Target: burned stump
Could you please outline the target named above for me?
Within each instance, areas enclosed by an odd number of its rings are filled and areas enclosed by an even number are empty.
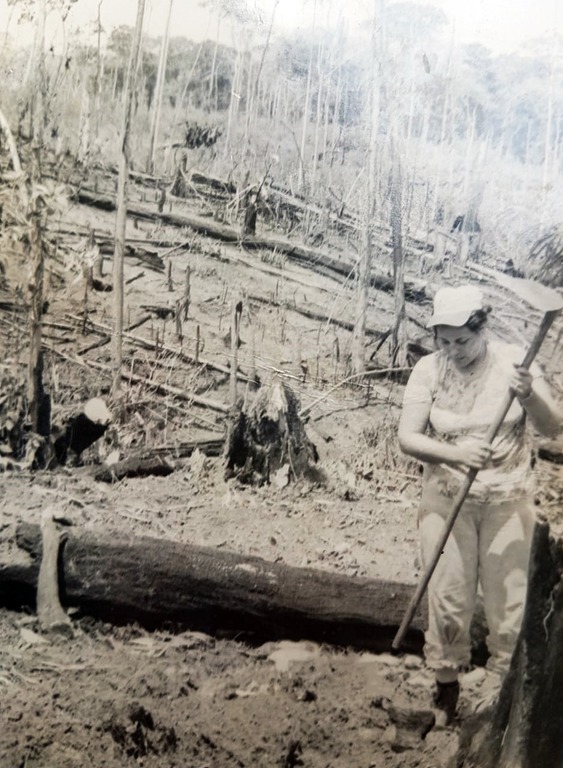
[[[225,447],[226,477],[235,477],[247,484],[260,485],[271,482],[275,475],[285,483],[302,477],[316,481],[322,480],[322,474],[316,465],[318,458],[317,449],[307,436],[299,414],[299,404],[296,396],[278,377],[274,377],[270,382],[260,389],[252,403],[238,412],[230,425]]]
[[[495,705],[476,714],[465,723],[460,736],[460,749],[457,759],[457,768],[534,768],[563,765],[563,659],[561,652],[563,641],[563,542],[549,536],[549,524],[540,521],[536,527],[530,558],[528,592],[522,626],[509,671]]]
[[[53,449],[58,463],[64,465],[71,455],[80,461],[81,454],[89,447],[104,435],[110,424],[112,417],[104,401],[99,398],[91,398],[84,406],[81,411],[70,418],[61,432],[54,440]]]

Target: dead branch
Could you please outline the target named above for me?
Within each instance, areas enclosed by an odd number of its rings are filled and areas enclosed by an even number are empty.
[[[191,393],[187,393],[182,389],[154,381],[138,375],[122,371],[121,376],[123,380],[149,387],[154,391],[167,395],[171,395],[181,400],[213,410],[223,413],[228,413],[229,407],[223,404]],[[66,354],[49,344],[45,342],[44,347],[61,358],[85,368],[94,368],[105,373],[111,378],[112,374],[111,367],[93,360],[88,361],[78,357],[74,357]]]

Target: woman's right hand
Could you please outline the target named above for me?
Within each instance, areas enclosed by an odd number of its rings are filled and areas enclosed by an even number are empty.
[[[458,440],[454,447],[454,463],[463,465],[478,470],[484,469],[490,460],[492,452],[492,446],[483,439],[467,437]]]

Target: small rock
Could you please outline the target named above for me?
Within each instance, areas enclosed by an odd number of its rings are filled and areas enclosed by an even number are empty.
[[[393,742],[395,740],[397,733],[397,728],[393,725],[389,725],[385,730],[383,734],[383,740],[389,743]]]
[[[308,689],[304,689],[298,694],[297,699],[298,701],[307,702],[312,702],[317,700],[317,695],[315,692]]]
[[[378,654],[364,653],[358,659],[358,663],[376,663],[384,666],[393,667],[397,667],[402,663],[400,658],[387,653]]]
[[[464,687],[468,687],[482,683],[486,677],[486,673],[485,669],[481,667],[478,667],[473,670],[461,676],[461,682]]]
[[[45,638],[31,630],[24,627],[20,629],[21,638],[24,642],[29,645],[34,645],[45,644],[49,642]]]
[[[436,711],[436,720],[434,728],[434,731],[439,731],[450,730],[450,726],[448,724],[448,714],[444,710],[438,709]]]
[[[428,734],[425,740],[425,749],[434,754],[441,756],[442,760],[441,765],[450,765],[459,748],[459,739],[457,733],[451,729],[435,729]]]
[[[436,720],[436,716],[431,710],[407,708],[390,705],[387,711],[392,724],[396,725],[399,730],[404,730],[409,731],[417,735],[419,739],[424,739],[428,732],[434,727]]]
[[[278,645],[277,649],[268,655],[268,660],[273,661],[278,671],[287,672],[292,664],[306,662],[316,658],[320,655],[320,649],[316,644],[309,642],[301,642],[281,641]]]
[[[414,675],[407,680],[407,685],[410,687],[417,687],[429,691],[433,689],[435,685],[435,681],[433,677],[427,674],[421,672],[415,675]]]
[[[399,753],[411,750],[420,749],[420,740],[416,735],[411,732],[399,729],[394,725],[390,725],[384,732],[382,739],[388,743],[394,752]]]
[[[271,480],[272,485],[281,490],[285,488],[289,485],[290,479],[290,469],[289,465],[283,465],[272,475]]]

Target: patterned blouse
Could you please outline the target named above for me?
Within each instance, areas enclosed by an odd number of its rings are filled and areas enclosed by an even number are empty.
[[[439,440],[449,442],[461,442],[465,436],[483,438],[497,414],[508,389],[508,383],[515,366],[522,362],[525,352],[517,346],[491,340],[487,345],[485,358],[474,371],[468,373],[458,370],[442,351],[421,358],[413,369],[405,390],[403,404],[427,405],[429,416],[426,434]],[[489,464],[478,473],[469,493],[470,500],[494,503],[530,496],[533,486],[531,472],[531,446],[526,425],[525,411],[515,399],[493,443],[493,452]],[[425,463],[423,479],[425,489],[449,497],[454,497],[467,470],[443,464]],[[539,367],[533,363],[530,369],[535,378],[543,375]]]

